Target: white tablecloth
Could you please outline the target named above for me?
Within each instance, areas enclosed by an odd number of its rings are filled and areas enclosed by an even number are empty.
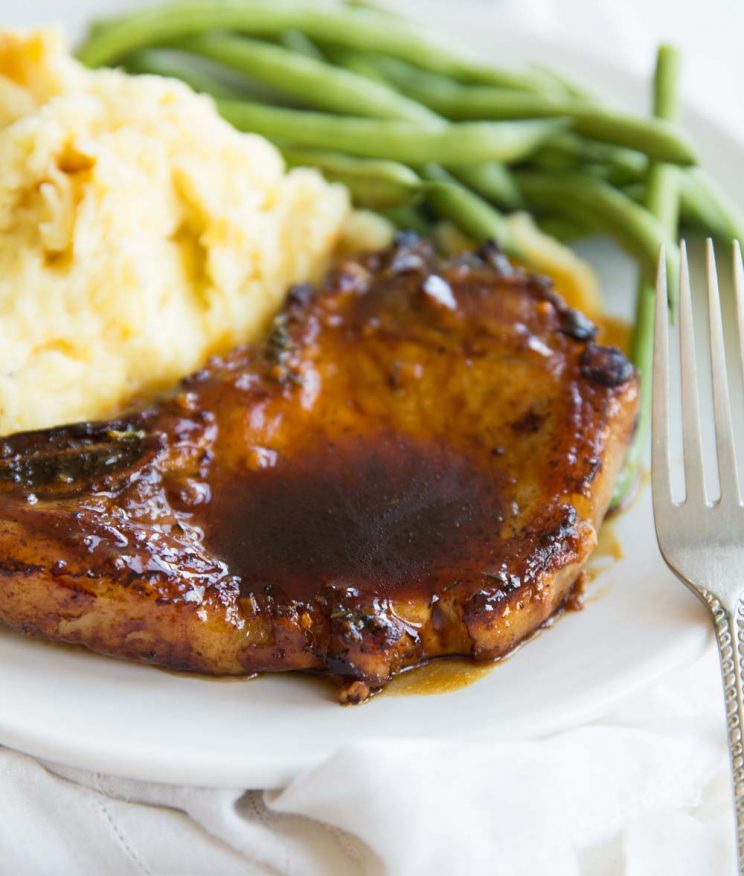
[[[26,756],[0,748],[0,876],[130,876],[228,876],[244,874],[403,876],[597,876],[720,876],[733,871],[733,830],[720,689],[715,655],[710,654],[600,720],[547,739],[508,745],[476,746],[407,743],[348,747],[280,792],[238,789],[226,791],[148,785],[41,764]],[[676,42],[687,50],[687,91],[744,133],[739,84],[744,70],[740,42],[744,27],[744,4],[739,0],[708,0],[704,5],[660,0],[459,0],[464,13],[502,15],[611,53],[646,71],[660,38]],[[0,10],[0,21],[24,22],[24,6]],[[432,17],[445,0],[415,0]],[[38,19],[38,5],[30,4],[30,17]]]
[[[713,654],[631,700],[601,720],[543,740],[499,745],[363,744],[347,747],[279,792],[216,790],[150,785],[40,764],[27,756],[0,749],[0,873],[4,876],[225,876],[277,874],[284,876],[641,876],[722,876],[733,871],[733,828],[717,665]]]

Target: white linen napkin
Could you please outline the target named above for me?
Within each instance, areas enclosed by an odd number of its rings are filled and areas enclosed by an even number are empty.
[[[218,876],[278,874],[289,876],[590,876],[720,876],[733,870],[733,829],[719,678],[714,654],[633,699],[599,721],[538,741],[491,745],[449,745],[409,742],[348,746],[280,791],[213,790],[138,783],[42,763],[0,747],[0,876]],[[502,16],[618,56],[647,71],[651,66],[654,46],[661,38],[679,42],[687,52],[687,90],[744,133],[744,114],[735,113],[743,64],[738,45],[744,24],[742,0],[707,0],[704,17],[699,5],[646,0],[461,0],[462,14],[488,15],[494,23]],[[7,13],[14,24],[40,19],[35,7],[17,4]],[[451,0],[410,0],[405,6],[423,8],[430,20]],[[91,5],[80,0],[81,21]],[[96,12],[103,16],[106,4],[98,1]]]
[[[5,876],[99,876],[231,876],[244,873],[290,876],[624,876],[673,873],[677,876],[719,876],[733,870],[733,823],[716,657],[711,652],[696,666],[635,697],[603,720],[541,740],[491,745],[459,745],[411,742],[351,744],[279,791],[213,790],[139,783],[46,764],[7,750],[0,750],[0,875]]]

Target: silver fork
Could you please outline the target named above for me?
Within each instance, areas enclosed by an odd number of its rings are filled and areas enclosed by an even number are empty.
[[[669,442],[669,340],[668,297],[665,261],[662,253],[658,276],[653,360],[652,483],[654,516],[659,547],[668,567],[709,607],[717,635],[722,671],[733,781],[737,839],[738,873],[744,876],[744,508],[737,473],[729,380],[727,370],[718,282],[713,245],[707,242],[708,327],[710,339],[710,378],[712,382],[716,453],[721,497],[713,502],[705,486],[697,378],[699,365],[695,357],[689,267],[684,243],[681,248],[679,315],[683,455],[685,478],[685,499],[678,503],[672,499]],[[744,367],[744,272],[740,248],[734,244],[734,281],[739,342],[738,360]]]

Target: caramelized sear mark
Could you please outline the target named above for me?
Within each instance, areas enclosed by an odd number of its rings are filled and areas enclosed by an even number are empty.
[[[46,496],[74,493],[86,488],[94,490],[118,488],[146,462],[152,462],[164,444],[160,435],[146,433],[127,424],[120,430],[115,423],[100,427],[96,427],[86,424],[54,430],[52,441],[48,431],[33,432],[9,441],[0,441],[0,489],[14,489]]]

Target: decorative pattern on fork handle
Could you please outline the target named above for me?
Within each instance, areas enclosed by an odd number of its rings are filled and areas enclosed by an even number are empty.
[[[734,785],[735,810],[739,859],[739,875],[744,876],[744,598],[737,602],[735,611],[724,605],[719,598],[704,588],[701,593],[711,610],[715,624],[724,684],[724,697]]]

